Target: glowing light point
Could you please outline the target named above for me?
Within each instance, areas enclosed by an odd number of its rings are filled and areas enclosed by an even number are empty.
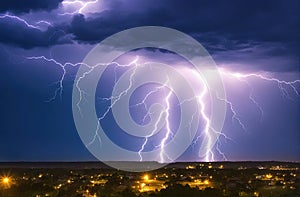
[[[150,180],[149,179],[149,175],[145,174],[147,175],[144,175],[143,179],[146,181]]]
[[[10,182],[10,178],[8,177],[4,177],[2,180],[3,184],[9,184]]]
[[[3,187],[6,188],[10,188],[11,184],[12,186],[12,181],[11,177],[5,176],[3,178],[2,176],[1,182]]]
[[[206,185],[210,184],[209,183],[209,180],[205,180],[204,183]]]
[[[266,178],[271,179],[272,177],[272,175],[271,174],[267,174],[266,177]]]

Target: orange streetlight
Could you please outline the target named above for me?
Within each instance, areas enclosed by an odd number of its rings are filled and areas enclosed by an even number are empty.
[[[11,178],[7,176],[3,176],[1,179],[1,183],[5,188],[9,188],[10,187],[12,183],[12,179]]]
[[[144,175],[143,179],[146,181],[150,180],[149,179],[149,175],[145,174],[147,175]]]

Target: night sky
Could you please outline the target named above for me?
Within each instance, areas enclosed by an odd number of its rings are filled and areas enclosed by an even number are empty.
[[[0,135],[0,161],[92,161],[96,160],[82,142],[76,130],[72,112],[72,93],[74,81],[78,67],[66,66],[67,72],[63,81],[63,91],[61,96],[56,93],[63,70],[57,64],[41,59],[28,59],[28,57],[45,57],[63,63],[69,62],[74,63],[81,62],[93,47],[107,37],[126,29],[141,26],[160,26],[173,28],[191,36],[203,45],[212,56],[220,69],[236,73],[248,74],[253,73],[290,82],[300,79],[300,4],[298,0],[290,1],[217,1],[141,0],[96,0],[86,5],[79,1],[75,2],[63,0],[29,0],[25,1],[12,0],[0,2],[0,88],[1,92],[0,101],[1,114]],[[225,76],[224,81],[227,97],[245,128],[243,129],[228,106],[225,123],[222,132],[232,140],[221,137],[214,150],[220,150],[224,155],[217,151],[215,160],[255,160],[300,161],[300,82],[293,83],[292,85],[270,81],[254,76],[241,80]],[[132,52],[151,59],[151,55],[157,60],[171,58],[173,63],[177,60],[172,53],[151,49]],[[200,161],[195,146],[191,145],[177,161]],[[126,143],[120,135],[120,143]],[[100,104],[98,111],[103,111]]]

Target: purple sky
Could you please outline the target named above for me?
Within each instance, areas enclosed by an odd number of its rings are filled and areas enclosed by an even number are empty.
[[[94,156],[88,151],[77,133],[72,114],[72,87],[78,67],[66,67],[67,73],[63,82],[64,90],[62,95],[50,102],[44,102],[53,97],[58,86],[57,82],[63,74],[63,70],[56,64],[41,59],[33,60],[26,57],[44,56],[62,63],[70,62],[74,63],[81,62],[91,49],[99,42],[119,31],[140,26],[162,26],[176,29],[191,36],[202,44],[212,56],[219,68],[222,68],[227,97],[238,117],[245,127],[245,131],[234,117],[235,113],[228,107],[223,133],[233,140],[221,138],[214,148],[216,152],[216,161],[224,159],[217,149],[221,150],[228,160],[277,160],[300,161],[300,95],[300,82],[295,83],[291,86],[286,84],[253,76],[238,78],[224,73],[259,74],[271,78],[288,81],[300,80],[299,42],[300,28],[300,4],[297,0],[283,1],[234,1],[230,3],[225,2],[168,0],[164,1],[118,0],[95,0],[87,4],[57,0],[31,0],[21,3],[16,0],[0,1],[0,54],[1,92],[0,103],[1,107],[0,144],[0,161],[60,161],[95,160]],[[131,53],[140,55],[149,60],[162,61],[178,65],[182,60],[171,53],[164,51],[144,49]],[[178,160],[199,160],[195,146],[191,146]],[[111,136],[116,140],[126,144],[121,136]],[[133,143],[132,150],[141,145]],[[109,121],[105,124],[113,125]]]

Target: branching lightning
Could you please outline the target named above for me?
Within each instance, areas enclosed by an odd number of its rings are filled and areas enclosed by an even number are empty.
[[[68,62],[64,63],[64,64],[57,61],[57,60],[50,58],[48,58],[44,56],[35,56],[31,57],[27,57],[28,60],[42,60],[53,63],[61,68],[62,72],[62,74],[60,78],[56,83],[58,84],[58,86],[54,92],[53,98],[52,96],[48,101],[48,102],[52,101],[56,99],[58,95],[62,98],[63,90],[63,84],[65,77],[67,73],[66,67],[69,65],[69,66],[76,67],[82,65],[84,65],[91,69],[92,71],[93,67],[90,67],[90,66],[83,63],[82,62],[73,64],[74,63]],[[77,83],[79,83],[78,81]]]
[[[136,59],[131,62],[127,65],[123,65],[116,63],[118,67],[127,67],[133,65],[134,65],[134,68],[130,76],[129,83],[128,87],[119,94],[120,95],[110,97],[108,98],[102,98],[106,100],[111,100],[112,102],[111,104],[99,119],[99,121],[105,118],[108,113],[112,108],[122,97],[122,96],[126,95],[131,88],[132,88],[134,77],[138,68],[139,64],[137,64],[138,58],[138,56]]]
[[[103,120],[110,111],[115,104],[122,98],[122,96],[126,95],[131,88],[133,84],[133,80],[137,69],[138,67],[137,60],[138,62],[138,57],[128,64],[124,65],[122,65],[116,62],[113,63],[120,67],[128,67],[132,65],[134,65],[134,67],[133,71],[130,76],[129,83],[128,87],[124,90],[118,95],[116,96],[112,96],[108,98],[103,98],[103,100],[108,100],[112,101],[108,108],[106,110],[103,114],[103,115],[98,118],[97,128],[96,128],[94,136],[91,141],[87,144],[87,147],[91,145],[95,142],[96,139],[98,139],[101,145],[101,139],[98,132],[99,132],[99,128],[101,124],[101,120]]]
[[[278,85],[279,89],[281,90],[286,89],[282,86],[285,85],[293,89],[294,93],[296,93],[299,97],[300,95],[300,94],[298,91],[296,86],[295,85],[300,83],[300,81],[299,79],[291,81],[280,80],[280,79],[272,77],[269,77],[261,74],[255,73],[241,74],[243,73],[230,72],[223,69],[220,69],[220,73],[226,76],[227,76],[233,77],[239,80],[245,79],[253,77],[254,78],[256,78],[267,81],[274,82]]]
[[[166,114],[165,116],[169,115],[166,108],[165,110],[160,112],[159,117],[155,124],[154,123],[154,127],[151,133],[145,137],[145,139],[141,147],[138,152],[140,159],[140,161],[143,161],[142,155],[141,155],[144,150],[145,147],[149,139],[149,137],[153,136],[155,132],[157,132],[159,122],[160,122],[164,114]],[[166,87],[169,81],[168,79],[164,84],[160,86],[155,88],[155,89],[148,92],[145,96],[142,101],[132,106],[133,107],[137,107],[141,105],[143,105],[147,111],[143,119],[143,123],[144,122],[146,117],[150,114],[148,107],[146,103],[147,99],[152,95],[158,92],[162,89]],[[168,106],[169,101],[168,97],[167,99],[166,97],[166,103]],[[167,119],[167,117],[165,118]]]
[[[80,104],[84,98],[87,93],[80,88],[80,82],[95,69],[98,65],[105,65],[105,63],[100,63],[96,65],[92,66],[84,64],[81,62],[77,63],[65,62],[67,63],[62,63],[52,58],[48,58],[44,56],[38,56],[36,57],[27,57],[28,60],[41,60],[52,63],[56,65],[61,69],[62,73],[57,83],[57,87],[54,92],[53,96],[47,101],[50,102],[54,100],[59,96],[61,99],[64,89],[64,80],[66,76],[67,72],[67,66],[76,67],[83,65],[87,67],[87,71],[83,73],[74,84],[77,89],[79,93],[79,100],[77,106],[80,113],[81,111]],[[143,160],[141,154],[145,147],[147,143],[149,138],[156,132],[159,121],[164,121],[166,131],[165,135],[157,147],[160,147],[160,152],[159,159],[161,163],[165,162],[165,157],[171,160],[165,152],[164,149],[167,141],[173,133],[172,132],[170,126],[170,122],[169,118],[170,114],[170,98],[172,94],[172,90],[170,90],[165,99],[165,105],[164,110],[160,113],[159,118],[155,124],[153,131],[150,135],[145,137],[145,140],[138,152],[141,161]],[[126,65],[121,65],[116,62],[110,63],[116,65],[116,67],[121,67],[134,66],[133,72],[130,76],[129,83],[128,87],[117,96],[113,96],[109,98],[102,98],[105,100],[110,100],[111,104],[103,114],[99,117],[97,127],[94,135],[88,146],[92,145],[97,139],[101,145],[101,140],[99,134],[100,121],[103,120],[115,104],[129,91],[133,84],[133,80],[137,69],[138,69],[137,58],[133,61]],[[63,1],[62,4],[65,5],[73,5],[78,6],[74,12],[70,13],[64,13],[61,15],[72,15],[77,13],[82,14],[85,9],[89,6],[98,2],[98,0],[91,1],[85,2],[76,0],[74,1]],[[202,93],[199,97],[199,101],[202,109],[201,111],[201,115],[206,123],[205,127],[204,132],[208,141],[208,147],[211,147],[209,132],[210,122],[209,118],[205,115],[205,102],[202,97],[207,93],[207,89],[205,88]],[[42,20],[35,23],[36,25],[31,24],[25,20],[17,16],[7,14],[0,16],[2,19],[6,18],[13,19],[19,21],[24,24],[28,27],[40,30],[40,25],[53,26],[50,22]],[[149,96],[165,86],[166,84],[155,90],[149,92],[146,96],[141,103],[137,104],[138,105],[144,104],[147,111],[147,113],[144,118],[150,113],[147,108],[145,102]],[[210,148],[207,152],[207,154],[214,155],[213,154]],[[207,155],[206,160],[209,160],[208,155]]]
[[[288,97],[289,94],[287,90],[284,86],[284,85],[289,87],[293,90],[296,95],[300,96],[300,95],[297,89],[296,84],[300,84],[300,80],[289,81],[281,80],[277,78],[271,77],[266,76],[266,75],[255,73],[248,73],[244,74],[244,73],[231,72],[222,68],[219,69],[220,74],[224,77],[228,77],[233,78],[237,80],[246,84],[250,89],[249,95],[249,99],[258,109],[259,110],[261,115],[261,120],[262,118],[264,113],[263,109],[259,103],[255,100],[254,95],[254,89],[250,83],[250,82],[246,80],[249,78],[256,78],[262,80],[276,83],[283,96]],[[234,108],[234,104],[230,101],[227,99],[222,99],[217,96],[219,95],[216,95],[218,99],[225,101],[229,107],[233,115],[232,118],[233,121],[235,119],[244,131],[246,131],[246,127],[244,123],[242,121],[237,112]]]
[[[218,139],[217,143],[213,145],[212,138],[212,134],[216,133],[228,140],[234,141],[222,132],[218,131],[211,127],[211,122],[207,110],[206,98],[209,91],[203,80],[200,78],[199,80],[202,85],[201,92],[193,98],[183,101],[180,105],[184,102],[188,102],[192,100],[196,99],[199,105],[200,111],[196,110],[192,117],[194,118],[198,112],[204,123],[203,132],[194,140],[193,144],[196,144],[201,137],[205,140],[201,143],[205,143],[205,152],[204,161],[208,162],[216,160],[214,150],[221,156],[223,160],[227,160],[226,156],[219,147],[220,139]],[[162,106],[163,109],[160,113],[151,133],[145,137],[145,139],[137,152],[141,161],[143,161],[142,152],[144,151],[150,137],[157,132],[158,126],[163,120],[165,133],[163,138],[160,141],[158,147],[160,147],[159,161],[163,163],[167,161],[172,161],[172,159],[168,157],[164,149],[168,139],[172,136],[170,117],[170,99],[172,95],[172,89],[167,93]],[[77,67],[78,66],[84,65],[87,69],[78,79],[74,85],[77,89],[79,93],[79,100],[77,104],[78,109],[80,112],[80,104],[84,98],[85,92],[80,87],[80,82],[98,66],[108,65],[107,63],[101,63],[92,66],[81,63],[69,63],[71,62],[61,63],[54,59],[47,58],[44,56],[39,56],[37,57],[27,57],[28,60],[41,60],[53,63],[61,68],[62,72],[61,76],[57,82],[58,86],[54,93],[54,96],[48,101],[53,101],[58,96],[62,97],[63,91],[63,82],[67,73],[67,66]],[[248,74],[234,73],[220,69],[220,73],[222,76],[234,78],[248,85],[250,89],[249,96],[250,101],[254,103],[256,107],[260,110],[261,115],[263,115],[263,111],[261,106],[254,98],[253,92],[254,92],[253,88],[247,80],[249,78],[257,78],[263,80],[277,83],[279,89],[287,91],[283,86],[285,85],[291,87],[294,92],[299,95],[296,84],[300,84],[300,80],[286,81],[271,77],[267,77],[261,74],[254,74],[252,73]],[[101,125],[101,120],[103,120],[117,102],[124,96],[125,96],[132,87],[134,82],[134,78],[138,69],[143,64],[138,64],[138,57],[134,59],[134,60],[127,64],[120,64],[116,62],[108,63],[117,67],[132,67],[128,85],[125,90],[122,91],[117,95],[112,96],[108,98],[101,98],[104,100],[111,101],[111,103],[103,114],[99,117],[97,125],[94,135],[91,140],[87,145],[88,146],[93,145],[97,139],[101,146],[101,139],[98,132]],[[227,104],[229,109],[232,113],[232,121],[236,121],[242,129],[246,131],[246,127],[234,106],[232,102],[227,99],[223,99],[215,95],[218,99],[222,100]],[[164,88],[168,86],[168,79],[164,84],[148,92],[142,100],[142,101],[130,107],[144,106],[147,112],[144,118],[150,113],[146,102],[149,97]],[[189,129],[193,126],[190,121]],[[115,77],[115,83],[116,81],[116,75]]]
[[[246,131],[246,127],[243,123],[239,116],[238,115],[238,114],[234,108],[233,105],[233,103],[227,99],[221,98],[217,95],[215,96],[220,100],[224,101],[228,106],[233,115],[232,116],[232,121],[233,123],[235,119],[237,122],[241,127],[244,131]]]
[[[144,143],[142,145],[139,151],[138,152],[140,159],[140,161],[143,161],[142,155],[141,155],[149,139],[149,137],[153,136],[156,131],[157,131],[158,127],[158,125],[162,119],[163,115],[164,115],[165,111],[162,110],[159,115],[158,120],[155,122],[154,127],[151,133],[145,137]]]
[[[250,83],[246,79],[253,77],[263,80],[277,83],[280,90],[284,96],[289,95],[287,90],[284,87],[284,85],[289,86],[293,90],[295,94],[299,96],[299,93],[297,89],[296,84],[300,84],[300,80],[288,81],[282,80],[272,77],[268,77],[264,75],[260,74],[251,73],[247,74],[237,73],[226,71],[220,68],[220,74],[224,76],[231,77],[235,78],[241,82],[246,83],[250,90],[249,95],[249,99],[258,109],[260,111],[261,117],[263,117],[264,111],[260,104],[255,100],[254,95],[254,90]],[[205,108],[206,104],[203,98],[207,91],[206,87],[204,85],[202,91],[198,97],[199,103],[201,107],[201,116],[205,123],[204,134],[206,145],[205,161],[214,161],[214,153],[212,149],[211,142],[211,136],[212,132],[216,133],[228,140],[233,141],[233,140],[222,132],[219,132],[210,127],[210,120],[205,112]],[[221,98],[216,94],[217,99],[221,100],[225,102],[232,113],[232,121],[236,121],[244,131],[247,131],[246,127],[234,106],[232,102],[226,98]],[[221,155],[224,160],[228,160],[224,153],[220,150],[219,145],[219,137],[214,149]],[[196,139],[193,143],[194,146],[201,137],[201,135],[196,138]],[[200,81],[202,79],[199,77]],[[203,80],[202,83],[203,85]]]

